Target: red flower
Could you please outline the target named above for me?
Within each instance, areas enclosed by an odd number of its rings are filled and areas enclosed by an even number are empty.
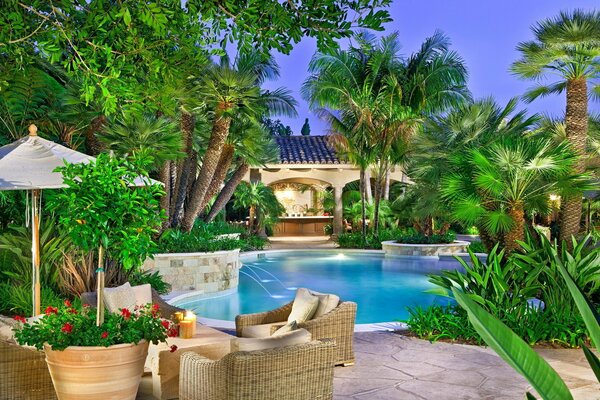
[[[87,303],[83,304],[84,309],[85,308],[87,308],[91,307],[91,305]]]
[[[121,310],[121,314],[127,321],[131,316],[131,312],[126,308],[122,308]]]
[[[170,322],[166,320],[162,320],[161,322],[162,326],[166,329],[169,329],[170,325]]]
[[[77,309],[73,308],[69,308],[71,309],[68,309],[68,312],[75,315],[78,314],[78,313]]]
[[[67,307],[72,307],[72,304],[71,303],[68,299],[64,301],[64,305]]]
[[[171,345],[170,347],[170,351],[171,353],[175,352],[178,348],[176,345]]]
[[[61,329],[61,331],[66,333],[69,334],[71,333],[73,329],[73,325],[69,323],[65,323]]]
[[[106,339],[109,335],[110,334],[106,331],[104,331],[103,333],[102,331],[101,337],[102,339]]]
[[[45,311],[46,316],[47,315],[56,314],[58,313],[58,309],[56,307],[48,306]]]
[[[14,316],[14,320],[19,321],[17,322],[25,323],[27,322],[25,318],[26,317],[20,316],[16,315],[18,316]]]
[[[179,334],[178,328],[177,326],[173,326],[172,328],[168,330],[167,335],[169,337],[177,337]]]
[[[158,304],[153,304],[152,306],[152,310],[157,311],[159,311],[160,307],[160,305]]]

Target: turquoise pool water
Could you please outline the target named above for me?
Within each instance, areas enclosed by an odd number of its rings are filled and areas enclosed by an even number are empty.
[[[208,318],[233,321],[236,315],[264,311],[276,308],[293,300],[297,287],[306,287],[319,292],[338,294],[342,299],[354,301],[358,304],[357,323],[389,322],[404,319],[408,316],[406,306],[441,304],[446,304],[448,299],[423,292],[435,286],[428,282],[426,274],[438,272],[442,269],[458,268],[459,264],[453,261],[439,261],[434,259],[386,257],[378,253],[363,253],[332,251],[292,251],[267,253],[258,258],[242,258],[243,266],[240,271],[240,280],[238,290],[224,296],[176,302],[177,305],[194,310],[197,315]]]

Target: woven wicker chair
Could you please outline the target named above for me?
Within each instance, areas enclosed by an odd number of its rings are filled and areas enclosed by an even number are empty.
[[[179,400],[277,400],[281,399],[292,400],[324,400],[333,398],[333,374],[335,354],[335,343],[332,339],[272,349],[247,352],[241,351],[228,354],[219,361],[214,361],[192,352],[185,353],[181,356],[179,388]]]
[[[23,400],[52,400],[57,398],[55,392],[43,352],[19,346],[19,345],[2,340],[0,340],[0,399]]]
[[[336,308],[328,313],[316,318],[298,324],[298,328],[303,328],[307,330],[311,333],[313,340],[329,338],[336,340],[336,365],[342,365],[346,366],[354,364],[355,358],[353,348],[353,335],[356,316],[357,304],[353,302],[340,302]],[[276,323],[280,322],[284,324],[291,312],[293,301],[281,307],[271,311],[260,313],[240,315],[236,316],[236,335],[241,338],[243,328],[249,326]]]
[[[162,318],[169,319],[173,319],[172,317],[175,312],[184,312],[185,310],[169,304],[163,299],[155,289],[152,289],[152,303],[160,305],[159,313]],[[96,292],[83,292],[80,297],[82,303],[86,304],[95,305],[97,302],[97,297]]]

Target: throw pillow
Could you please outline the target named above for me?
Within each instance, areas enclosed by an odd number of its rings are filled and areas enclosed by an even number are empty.
[[[109,312],[114,313],[118,313],[121,308],[126,308],[133,312],[136,305],[136,300],[135,293],[132,288],[129,282],[114,288],[104,288],[104,297],[105,305]]]
[[[290,322],[276,330],[271,336],[279,336],[289,332],[297,330],[298,328],[296,321],[292,321]]]
[[[310,294],[309,290],[303,289],[298,289],[293,303],[291,312],[288,318],[288,322],[296,321],[297,323],[301,323],[311,319],[315,313],[318,307],[319,303],[319,298]]]
[[[339,296],[332,294],[325,294],[313,291],[309,291],[313,296],[319,297],[319,304],[317,309],[313,317],[314,318],[319,317],[328,313],[334,309],[339,305],[340,300]]]
[[[135,297],[135,302],[137,306],[143,306],[149,303],[152,303],[152,290],[150,284],[142,284],[144,285],[133,286],[131,287],[134,293]]]

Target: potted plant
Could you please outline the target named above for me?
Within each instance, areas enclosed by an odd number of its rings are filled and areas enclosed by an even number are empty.
[[[159,199],[163,192],[160,184],[153,184],[146,171],[152,160],[139,158],[115,158],[107,154],[102,154],[88,164],[68,164],[58,169],[67,187],[50,200],[49,205],[59,218],[59,224],[70,236],[74,245],[87,252],[97,251],[97,304],[95,308],[87,307],[76,309],[67,304],[64,308],[49,307],[41,320],[32,324],[25,324],[17,335],[20,343],[33,345],[44,350],[55,388],[60,399],[104,399],[108,398],[135,399],[149,343],[165,340],[169,322],[161,323],[156,308],[135,310],[121,309],[119,314],[104,316],[103,288],[105,268],[122,268],[126,271],[131,271],[140,266],[156,247],[152,237],[161,225],[163,214],[160,210]]]
[[[148,305],[132,310],[125,308],[121,309],[119,314],[109,314],[101,326],[96,325],[96,311],[90,306],[74,307],[68,300],[62,306],[46,308],[44,317],[28,324],[24,317],[16,317],[21,323],[15,329],[15,339],[22,345],[29,345],[45,351],[47,363],[57,395],[60,400],[81,399],[104,399],[108,398],[135,399],[143,370],[149,343],[157,343],[177,334],[176,330],[171,322],[160,319],[158,305]],[[176,347],[170,349],[175,352]]]

